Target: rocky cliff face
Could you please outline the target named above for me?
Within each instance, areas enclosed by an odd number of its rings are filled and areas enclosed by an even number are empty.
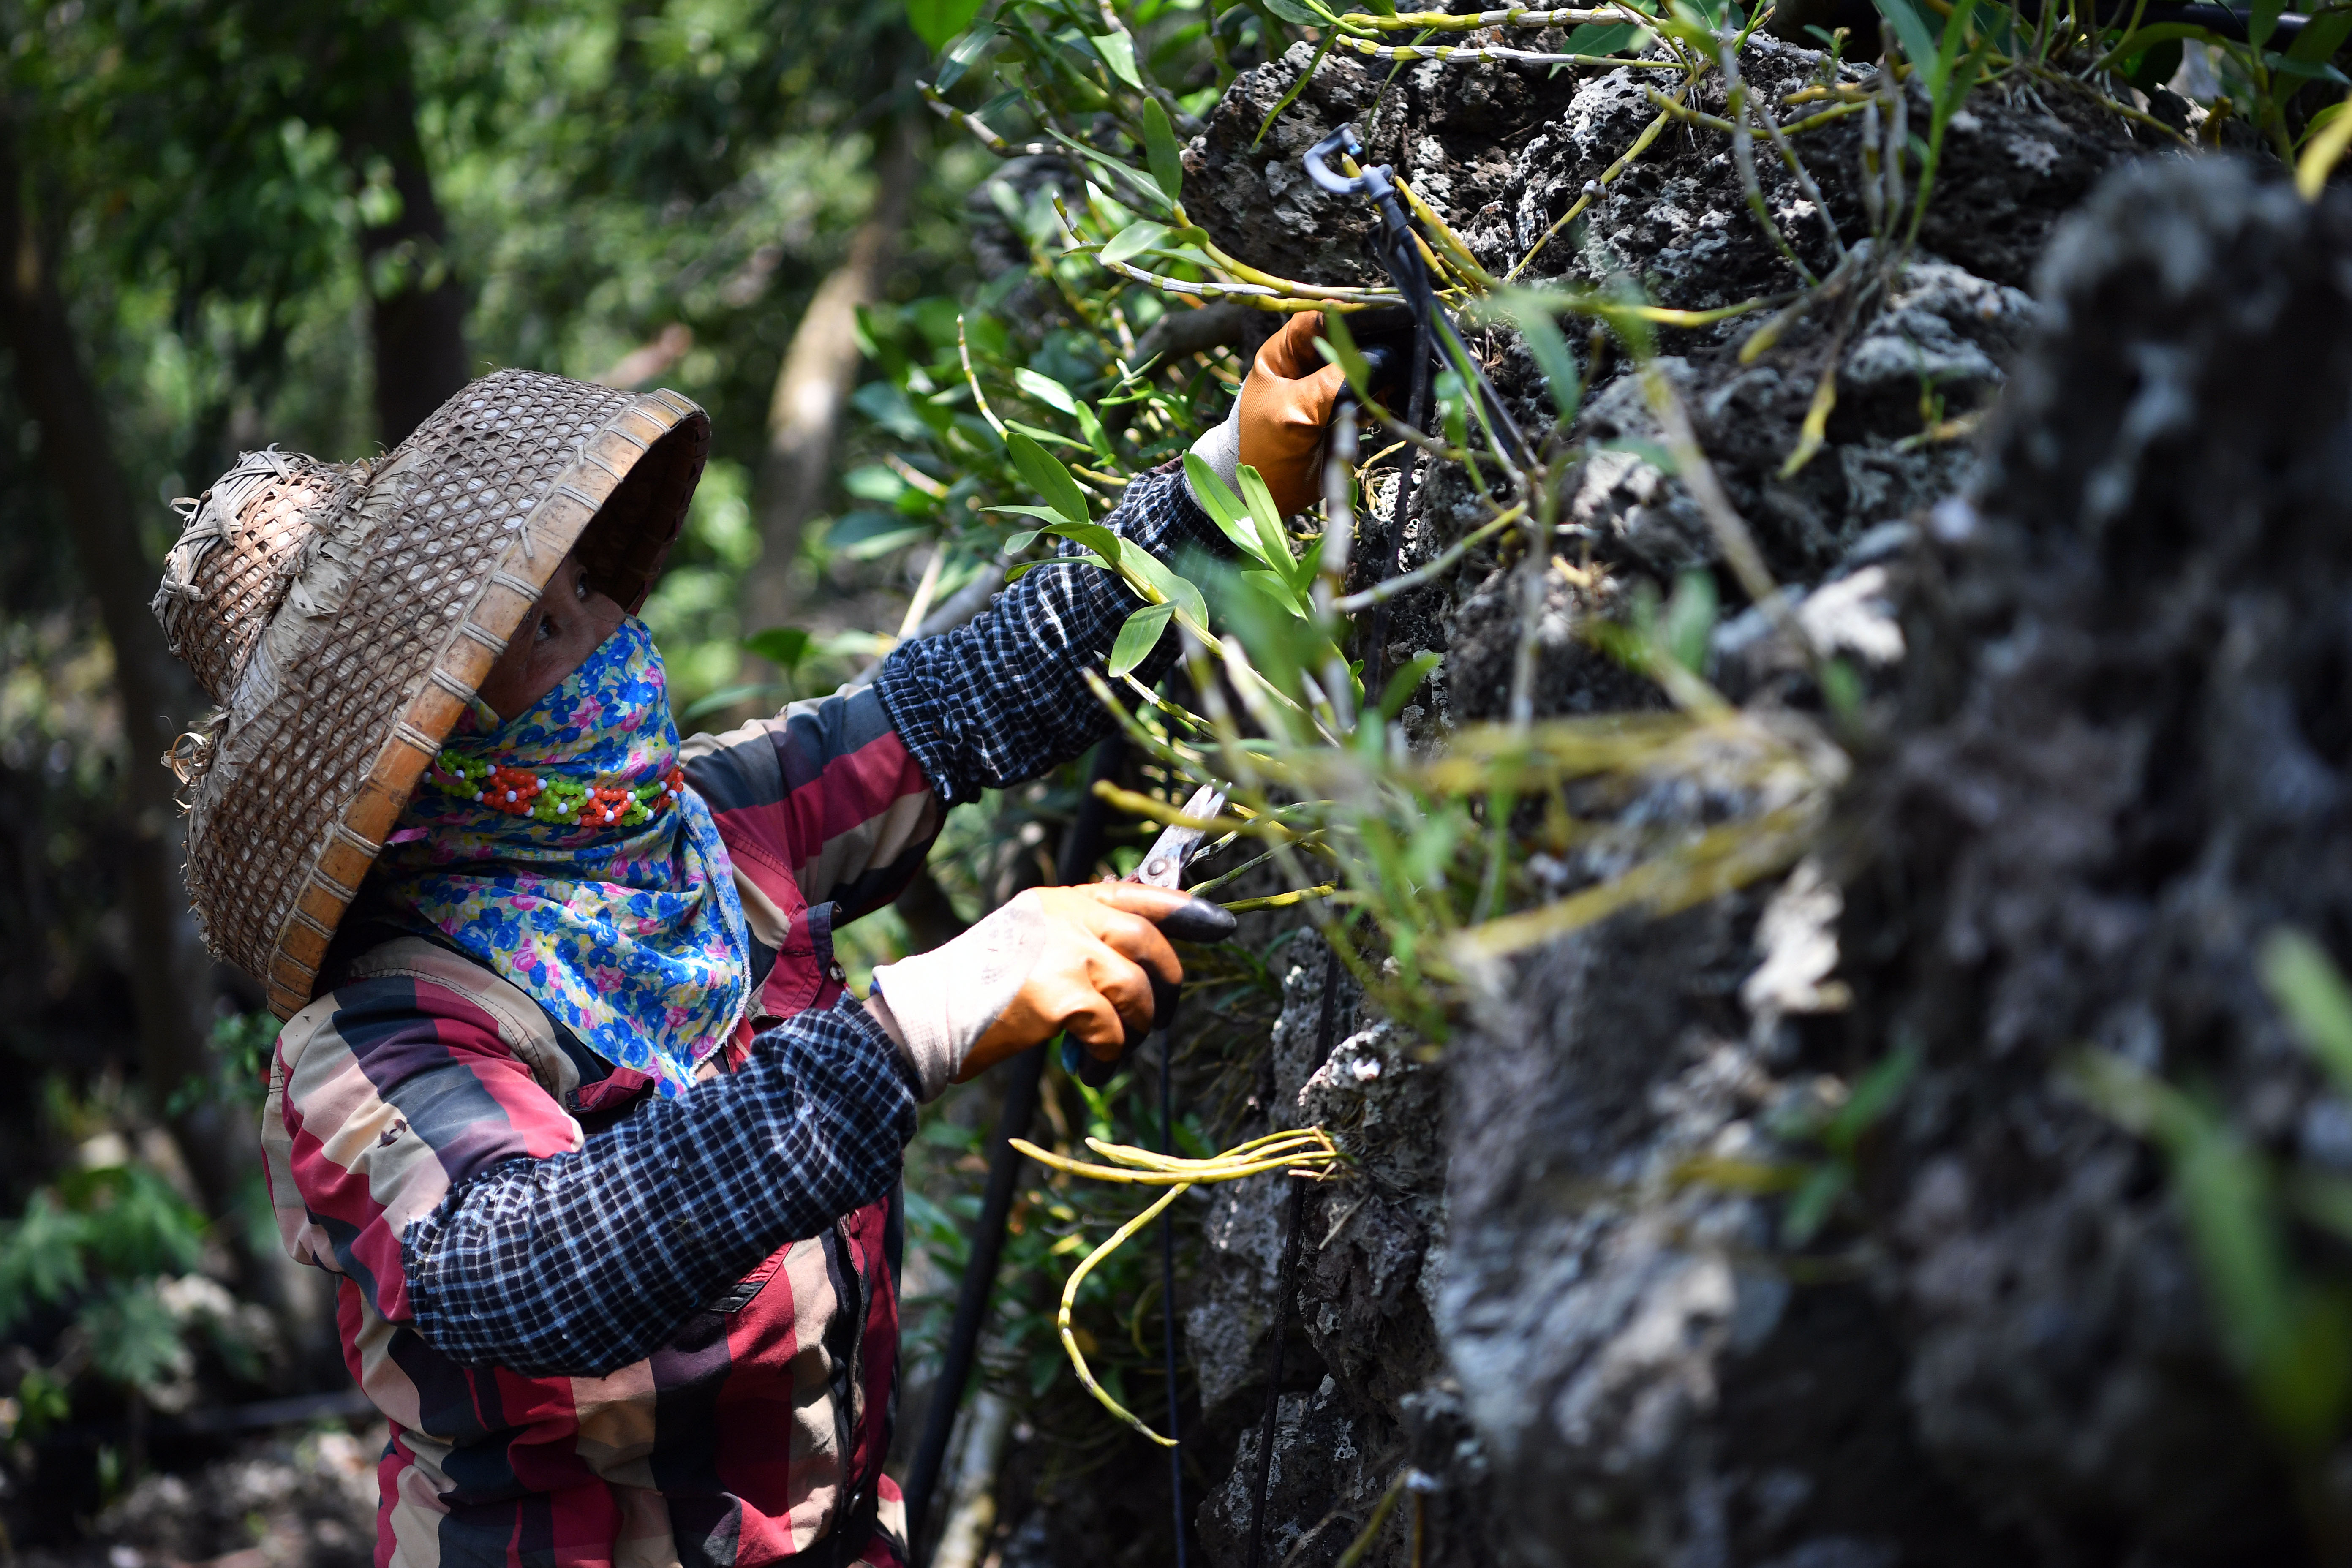
[[[1408,1466],[1423,1484],[1361,1560],[1797,1568],[2296,1561],[2336,1500],[2326,1451],[2290,1462],[2252,1414],[2160,1158],[2070,1084],[2085,1047],[2202,1088],[2237,1141],[2310,1172],[2352,1165],[2352,1127],[2256,982],[2257,944],[2282,923],[2352,951],[2350,473],[2352,280],[2341,268],[2352,218],[2225,160],[2141,162],[2131,128],[2070,97],[1983,92],[1955,122],[1954,156],[1907,266],[1848,268],[1760,354],[1738,352],[1757,316],[1661,343],[1704,445],[1809,627],[1863,670],[1866,700],[1837,822],[1793,873],[1660,921],[1626,917],[1526,955],[1497,977],[1441,1053],[1343,1003],[1328,1062],[1314,1048],[1323,963],[1298,943],[1260,1100],[1274,1124],[1320,1120],[1363,1158],[1364,1177],[1310,1200],[1263,1561],[1335,1563]],[[1350,118],[1497,273],[1517,263],[1582,192],[1597,199],[1536,254],[1526,277],[1639,279],[1661,303],[1695,310],[1792,289],[1797,278],[1747,211],[1724,137],[1675,123],[1605,187],[1595,184],[1657,110],[1633,68],[1579,79],[1506,67],[1324,65],[1260,145],[1251,138],[1307,62],[1302,49],[1239,80],[1189,156],[1188,201],[1229,248],[1270,269],[1327,280],[1362,276],[1362,216],[1305,185],[1297,153]],[[1656,429],[1633,382],[1596,347],[1580,431],[1592,438],[1538,636],[1539,713],[1605,710],[1654,700],[1580,635],[1635,584],[1720,566],[1712,535],[1655,455]],[[1231,1436],[1259,1411],[1284,1194],[1227,1188],[1208,1224],[1189,1335],[1212,1425]],[[1457,577],[1399,603],[1390,656],[1440,649],[1446,673],[1418,697],[1423,734],[1500,710],[1517,621],[1496,563],[1474,559]],[[1751,611],[1717,626],[1708,672],[1736,700],[1803,718],[1821,698]],[[1220,1567],[1244,1562],[1258,1459],[1254,1431],[1200,1512],[1201,1541]],[[1797,142],[1850,252],[1861,228],[1851,121]],[[1837,268],[1823,216],[1769,159],[1762,184],[1777,222],[1817,275]],[[1821,57],[1758,38],[1742,68],[1771,101],[1840,76]],[[1459,535],[1468,489],[1436,471],[1407,528],[1409,564]],[[1522,351],[1497,334],[1483,342],[1496,381],[1533,416],[1542,385]],[[1784,472],[1823,374],[1838,395],[1822,450]],[[1708,819],[1686,789],[1620,804],[1654,820]],[[1561,862],[1563,890],[1600,871]]]

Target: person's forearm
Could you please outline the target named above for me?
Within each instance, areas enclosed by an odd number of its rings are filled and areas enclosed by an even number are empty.
[[[1032,571],[967,626],[901,646],[885,663],[876,688],[901,738],[921,765],[934,790],[950,805],[1035,777],[1108,734],[1115,723],[1088,688],[1082,671],[1101,668],[1128,616],[1142,603],[1111,573],[1075,563],[1045,564]],[[1188,493],[1181,470],[1160,469],[1138,478],[1106,523],[1171,565],[1187,551],[1229,555],[1231,548]],[[1134,674],[1147,685],[1157,681],[1175,658],[1180,643],[1172,628]]]
[[[530,1375],[603,1375],[651,1353],[692,1313],[785,1243],[810,1237],[889,1190],[916,1125],[916,1075],[881,1026],[854,997],[831,1009],[803,1013],[760,1037],[745,1068],[674,1099],[655,1100],[575,1154],[507,1162],[480,1173],[402,1237],[411,1314],[428,1344],[464,1365],[496,1365]]]

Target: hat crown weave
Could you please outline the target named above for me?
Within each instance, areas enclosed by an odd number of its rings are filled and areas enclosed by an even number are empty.
[[[300,562],[303,548],[318,531],[313,511],[333,505],[354,482],[364,482],[367,466],[323,463],[273,448],[242,454],[236,465],[198,498],[176,503],[184,513],[184,531],[166,560],[164,574],[152,607],[163,627],[170,651],[188,665],[215,704],[226,705],[270,620],[277,615]]]
[[[152,605],[170,643],[221,710],[204,738],[170,759],[188,783],[187,882],[200,928],[211,951],[260,980],[281,1017],[310,1001],[329,942],[415,783],[568,552],[581,559],[589,580],[633,611],[641,605],[680,525],[709,447],[709,420],[698,406],[670,392],[640,395],[533,372],[500,371],[461,390],[383,458],[341,465],[271,449],[247,454],[202,497],[181,504],[185,523]]]

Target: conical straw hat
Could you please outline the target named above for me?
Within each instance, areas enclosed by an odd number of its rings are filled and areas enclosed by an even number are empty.
[[[222,712],[170,758],[189,785],[186,881],[208,949],[259,980],[280,1018],[310,1002],[330,940],[421,773],[567,553],[578,546],[591,582],[634,611],[641,605],[678,530],[708,451],[709,421],[697,405],[667,390],[642,395],[540,374],[505,370],[468,385],[381,460],[343,466],[271,450],[249,455],[194,503],[154,603],[173,651],[190,665]]]

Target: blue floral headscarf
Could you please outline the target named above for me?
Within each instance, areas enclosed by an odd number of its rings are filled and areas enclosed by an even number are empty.
[[[697,1065],[729,1040],[744,1013],[750,989],[748,933],[728,854],[708,806],[683,781],[663,667],[646,625],[631,616],[572,673],[527,712],[505,721],[478,699],[457,724],[391,836],[371,881],[391,918],[438,932],[531,996],[607,1061],[653,1076],[667,1095],[690,1087]]]

